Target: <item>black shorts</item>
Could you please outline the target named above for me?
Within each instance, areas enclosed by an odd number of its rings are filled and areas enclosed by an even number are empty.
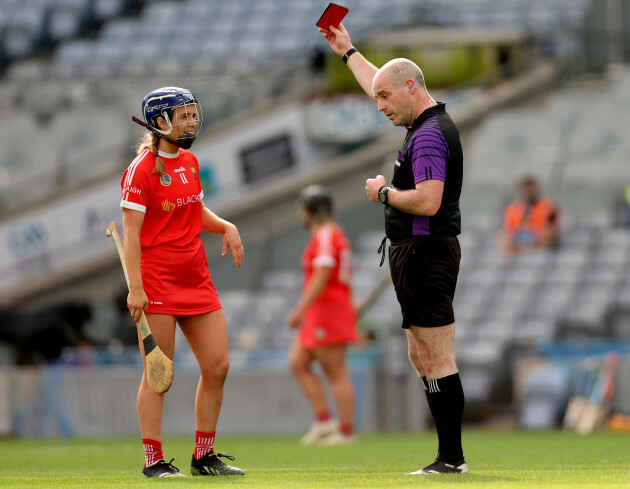
[[[461,256],[461,250],[457,236],[425,236],[411,238],[391,245],[389,251],[389,259],[392,278],[403,317],[402,327],[407,329],[411,326],[428,327],[439,327],[455,323],[453,304]]]

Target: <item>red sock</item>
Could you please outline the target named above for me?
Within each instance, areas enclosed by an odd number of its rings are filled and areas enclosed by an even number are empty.
[[[323,410],[325,411],[320,411],[315,413],[315,420],[318,422],[323,422],[328,420],[332,417],[331,414],[329,410]]]
[[[352,424],[341,424],[339,430],[343,435],[348,436],[352,436],[354,433],[354,428]]]
[[[212,432],[203,432],[196,430],[195,441],[195,450],[194,459],[200,459],[208,453],[213,451],[216,432],[216,430]]]
[[[164,459],[163,455],[161,442],[156,440],[148,439],[143,438],[142,441],[145,454],[145,466],[148,467],[159,461]]]

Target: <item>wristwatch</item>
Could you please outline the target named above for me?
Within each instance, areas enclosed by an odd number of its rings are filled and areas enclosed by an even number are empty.
[[[383,204],[387,204],[388,202],[388,192],[391,188],[388,186],[382,186],[379,190],[378,194],[378,198],[381,203]]]
[[[342,58],[343,62],[347,64],[348,60],[349,57],[356,52],[358,52],[358,49],[354,48],[349,49],[343,56]]]

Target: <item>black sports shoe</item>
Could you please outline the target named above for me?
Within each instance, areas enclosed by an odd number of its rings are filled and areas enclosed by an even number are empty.
[[[191,472],[193,476],[241,475],[245,475],[245,472],[239,468],[230,466],[222,461],[219,457],[232,461],[236,458],[222,453],[215,454],[213,450],[200,459],[196,459],[192,456],[191,467]]]
[[[412,472],[406,475],[433,474],[463,473],[468,473],[469,471],[468,465],[464,462],[457,466],[440,461],[436,460],[434,462],[427,466],[419,470]]]
[[[168,463],[163,459],[148,467],[144,466],[141,475],[144,477],[186,477],[185,475],[180,473],[177,467],[171,464],[174,459],[172,459]]]

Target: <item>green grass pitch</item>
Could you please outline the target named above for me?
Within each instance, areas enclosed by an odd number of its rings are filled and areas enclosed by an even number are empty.
[[[467,430],[464,434],[464,444],[471,473],[463,475],[408,476],[404,474],[432,461],[436,447],[435,434],[431,431],[418,434],[379,434],[361,435],[359,444],[342,447],[303,447],[292,437],[218,437],[217,448],[238,457],[234,464],[248,472],[244,477],[205,477],[151,480],[139,477],[144,460],[140,440],[135,438],[112,439],[42,440],[0,440],[0,488],[146,488],[153,484],[171,487],[205,486],[255,488],[405,488],[409,487],[548,488],[630,488],[630,434],[598,433],[583,437],[571,433],[551,432],[476,431]],[[188,474],[193,438],[165,438],[163,445],[167,460],[175,456],[174,464],[184,473]]]

